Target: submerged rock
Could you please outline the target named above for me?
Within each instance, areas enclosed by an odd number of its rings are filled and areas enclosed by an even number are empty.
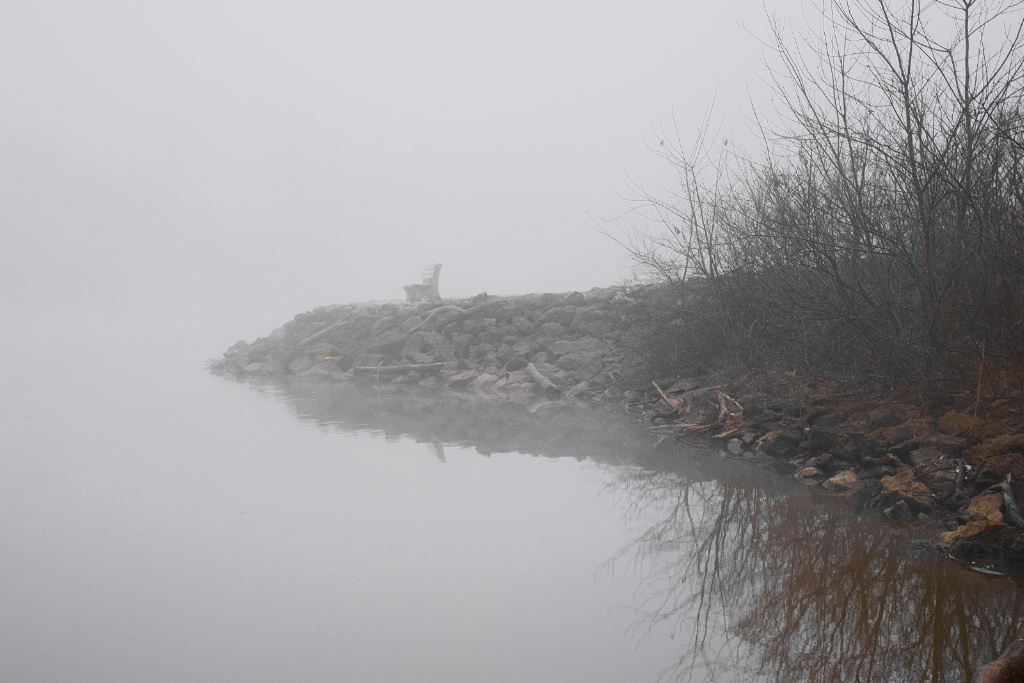
[[[853,470],[844,470],[823,482],[822,487],[835,493],[848,493],[855,492],[864,487],[864,484]]]
[[[883,510],[883,514],[891,521],[895,523],[901,523],[909,521],[913,519],[913,513],[905,500],[899,500],[894,505]]]
[[[796,477],[805,484],[810,485],[816,485],[822,482],[826,475],[818,467],[804,467],[796,473]]]

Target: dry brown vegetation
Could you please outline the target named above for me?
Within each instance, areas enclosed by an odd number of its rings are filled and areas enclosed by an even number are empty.
[[[945,388],[979,396],[978,401],[1020,400],[1024,363],[1024,27],[1018,1],[945,0],[937,1],[821,0],[814,30],[795,36],[782,21],[775,24],[767,75],[780,109],[774,123],[759,122],[765,149],[755,157],[716,141],[705,125],[690,150],[667,139],[654,149],[678,170],[678,190],[666,196],[640,191],[629,226],[616,237],[658,282],[635,317],[651,371],[741,363],[748,367],[803,370],[812,376],[872,378],[879,386],[914,385]]]

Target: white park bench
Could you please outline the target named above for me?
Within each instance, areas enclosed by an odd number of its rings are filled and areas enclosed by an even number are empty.
[[[407,297],[407,302],[417,302],[423,300],[441,300],[438,288],[439,275],[442,264],[438,263],[439,264],[429,265],[424,268],[422,283],[418,284],[408,285],[404,287]]]

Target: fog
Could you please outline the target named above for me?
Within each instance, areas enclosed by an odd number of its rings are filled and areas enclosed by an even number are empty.
[[[158,307],[167,315],[223,311],[253,324],[230,338],[269,329],[295,313],[333,302],[403,298],[402,285],[418,281],[423,265],[442,261],[441,289],[443,296],[587,289],[628,278],[630,265],[622,250],[594,227],[626,210],[632,182],[653,188],[672,184],[672,171],[650,151],[665,128],[677,127],[684,142],[715,102],[714,118],[728,135],[746,135],[750,97],[765,105],[757,37],[767,37],[767,12],[795,15],[797,0],[764,5],[752,0],[720,2],[252,2],[51,2],[7,0],[0,5],[0,276],[0,301],[7,310],[47,307],[68,310],[140,311]]]
[[[297,313],[332,303],[402,299],[425,265],[440,262],[442,296],[584,290],[630,278],[627,253],[598,229],[626,212],[638,186],[654,194],[674,184],[674,170],[656,155],[664,136],[687,149],[705,118],[736,147],[755,143],[750,112],[771,119],[773,107],[761,57],[772,12],[801,24],[800,1],[488,0],[0,0],[0,548],[0,680],[578,680],[731,679],[840,677],[865,662],[898,672],[941,666],[951,680],[994,653],[1024,602],[1011,584],[955,567],[937,569],[845,529],[846,522],[813,499],[774,492],[780,477],[654,439],[634,417],[596,409],[583,418],[567,402],[521,406],[419,397],[410,387],[353,395],[320,386],[279,386],[211,377],[202,366],[237,340],[264,336]],[[827,552],[805,552],[824,537]]]

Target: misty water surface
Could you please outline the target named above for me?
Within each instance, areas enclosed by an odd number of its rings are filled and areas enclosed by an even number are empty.
[[[619,681],[847,681],[955,681],[1000,649],[1024,607],[1013,582],[983,576],[932,556],[908,551],[881,533],[766,472],[666,442],[656,449],[639,426],[601,411],[573,412],[556,406],[512,409],[377,391],[362,394],[304,386],[251,386],[208,376],[201,360],[217,353],[183,335],[107,321],[87,332],[68,321],[33,322],[7,329],[0,368],[0,680]]]

